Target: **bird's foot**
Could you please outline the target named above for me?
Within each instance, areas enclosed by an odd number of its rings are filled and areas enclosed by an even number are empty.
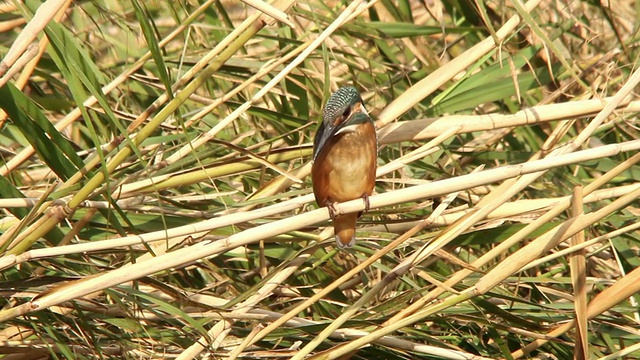
[[[367,212],[370,208],[369,195],[365,193],[361,197],[363,200],[365,207],[364,211],[358,212],[358,218],[360,218],[364,212]]]
[[[370,208],[370,206],[369,195],[365,193],[365,194],[362,195],[362,198],[365,206],[364,211],[364,212],[368,212]]]
[[[328,200],[325,204],[328,210],[330,218],[333,220],[335,219],[337,210],[336,211],[335,205],[336,204],[329,201]]]

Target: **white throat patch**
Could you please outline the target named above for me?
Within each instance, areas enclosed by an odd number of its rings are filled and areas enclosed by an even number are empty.
[[[345,126],[338,130],[335,135],[350,133],[356,132],[357,130],[357,126],[360,124],[353,124],[355,125],[351,125]]]

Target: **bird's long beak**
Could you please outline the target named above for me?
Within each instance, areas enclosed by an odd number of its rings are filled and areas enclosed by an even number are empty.
[[[326,144],[328,140],[332,137],[335,132],[337,127],[331,124],[327,125],[323,123],[318,130],[315,138],[314,145],[313,159],[315,160]]]

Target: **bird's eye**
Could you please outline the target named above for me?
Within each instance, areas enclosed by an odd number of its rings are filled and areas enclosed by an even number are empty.
[[[342,114],[345,119],[348,118],[351,112],[351,107],[347,107],[343,113],[344,114]]]

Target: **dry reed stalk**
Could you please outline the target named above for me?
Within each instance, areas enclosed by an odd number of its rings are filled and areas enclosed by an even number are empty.
[[[570,256],[570,271],[574,294],[574,303],[576,318],[575,316],[577,326],[575,337],[575,345],[574,360],[587,359],[589,354],[588,341],[587,302],[586,275],[586,268],[585,251],[579,250]],[[583,208],[583,195],[581,186],[575,186],[572,197],[571,214],[574,218],[584,213]],[[570,245],[575,247],[579,246],[585,242],[585,236],[584,231],[575,234],[570,241]]]
[[[151,53],[149,50],[139,59],[124,73],[120,75],[108,84],[104,86],[101,90],[103,94],[107,94],[116,89],[123,83],[133,74],[141,68],[151,57]],[[207,0],[178,26],[169,35],[159,42],[159,46],[164,46],[172,41],[183,32],[186,27],[196,18],[202,14],[210,5],[216,2],[216,0]],[[10,173],[35,153],[32,145],[28,145],[15,156],[8,161],[4,166],[0,167],[0,175],[5,176]],[[70,112],[62,119],[55,124],[56,129],[60,131],[68,126],[78,119],[81,115],[80,107],[77,107]],[[81,105],[88,108],[95,105],[98,101],[95,96],[91,96]]]

